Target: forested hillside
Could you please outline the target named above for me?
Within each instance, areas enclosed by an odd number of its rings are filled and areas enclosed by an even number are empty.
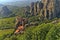
[[[53,23],[53,21],[49,23],[43,23],[38,25],[38,26],[30,26],[30,27],[28,27],[25,29],[24,34],[14,35],[10,37],[7,36],[8,34],[11,34],[13,32],[13,29],[8,29],[9,31],[7,31],[5,30],[6,32],[5,36],[4,34],[2,34],[4,32],[4,30],[2,30],[3,32],[1,32],[1,36],[0,36],[0,39],[3,39],[4,38],[4,40],[28,40],[29,39],[29,40],[60,40],[60,32],[59,32],[60,31],[60,22],[56,21],[56,23]],[[12,31],[11,30],[12,30]],[[11,32],[10,31],[11,31]]]
[[[6,6],[0,7],[0,18],[11,17],[15,17],[16,15],[25,16],[24,12],[25,8],[24,7],[20,7],[8,5]]]

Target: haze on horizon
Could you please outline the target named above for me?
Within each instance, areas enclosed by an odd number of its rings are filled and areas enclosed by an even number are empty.
[[[41,1],[39,0],[0,0],[0,6],[1,4],[4,5],[10,5],[17,6],[28,5],[32,2]]]
[[[10,2],[21,1],[40,1],[38,0],[0,0],[0,3],[5,2]]]

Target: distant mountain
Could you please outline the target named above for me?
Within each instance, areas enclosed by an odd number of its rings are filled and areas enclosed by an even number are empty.
[[[5,17],[9,17],[9,16],[11,13],[11,11],[7,8],[8,7],[1,4],[0,5],[0,18]]]
[[[0,7],[5,5],[1,4],[0,3]]]
[[[37,2],[35,1],[27,0],[29,1],[20,1],[8,2],[0,3],[0,18],[3,17],[7,17],[12,16],[19,15],[23,16],[23,12],[24,12],[26,6],[28,6],[32,3],[30,2]],[[2,6],[2,4],[3,4],[3,5]]]
[[[31,4],[31,2],[36,2],[38,0],[28,0],[26,1],[20,1],[8,2],[3,2],[2,4],[6,5],[10,5],[15,6],[24,7]]]
[[[23,16],[24,12],[23,14],[25,7],[21,7],[10,5],[2,5],[1,3],[0,8],[0,18],[9,17],[13,17],[17,15]]]

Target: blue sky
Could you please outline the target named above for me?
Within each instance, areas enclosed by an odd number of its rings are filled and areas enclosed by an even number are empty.
[[[20,1],[38,1],[36,0],[0,0],[0,2],[9,2]]]
[[[24,1],[24,0],[0,0],[0,2]],[[26,1],[26,0],[25,1]]]

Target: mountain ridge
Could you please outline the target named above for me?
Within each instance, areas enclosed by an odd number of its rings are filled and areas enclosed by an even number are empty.
[[[8,8],[8,7],[1,4],[0,5],[0,18],[6,17],[10,17],[8,16],[9,14],[10,16],[11,12]]]

